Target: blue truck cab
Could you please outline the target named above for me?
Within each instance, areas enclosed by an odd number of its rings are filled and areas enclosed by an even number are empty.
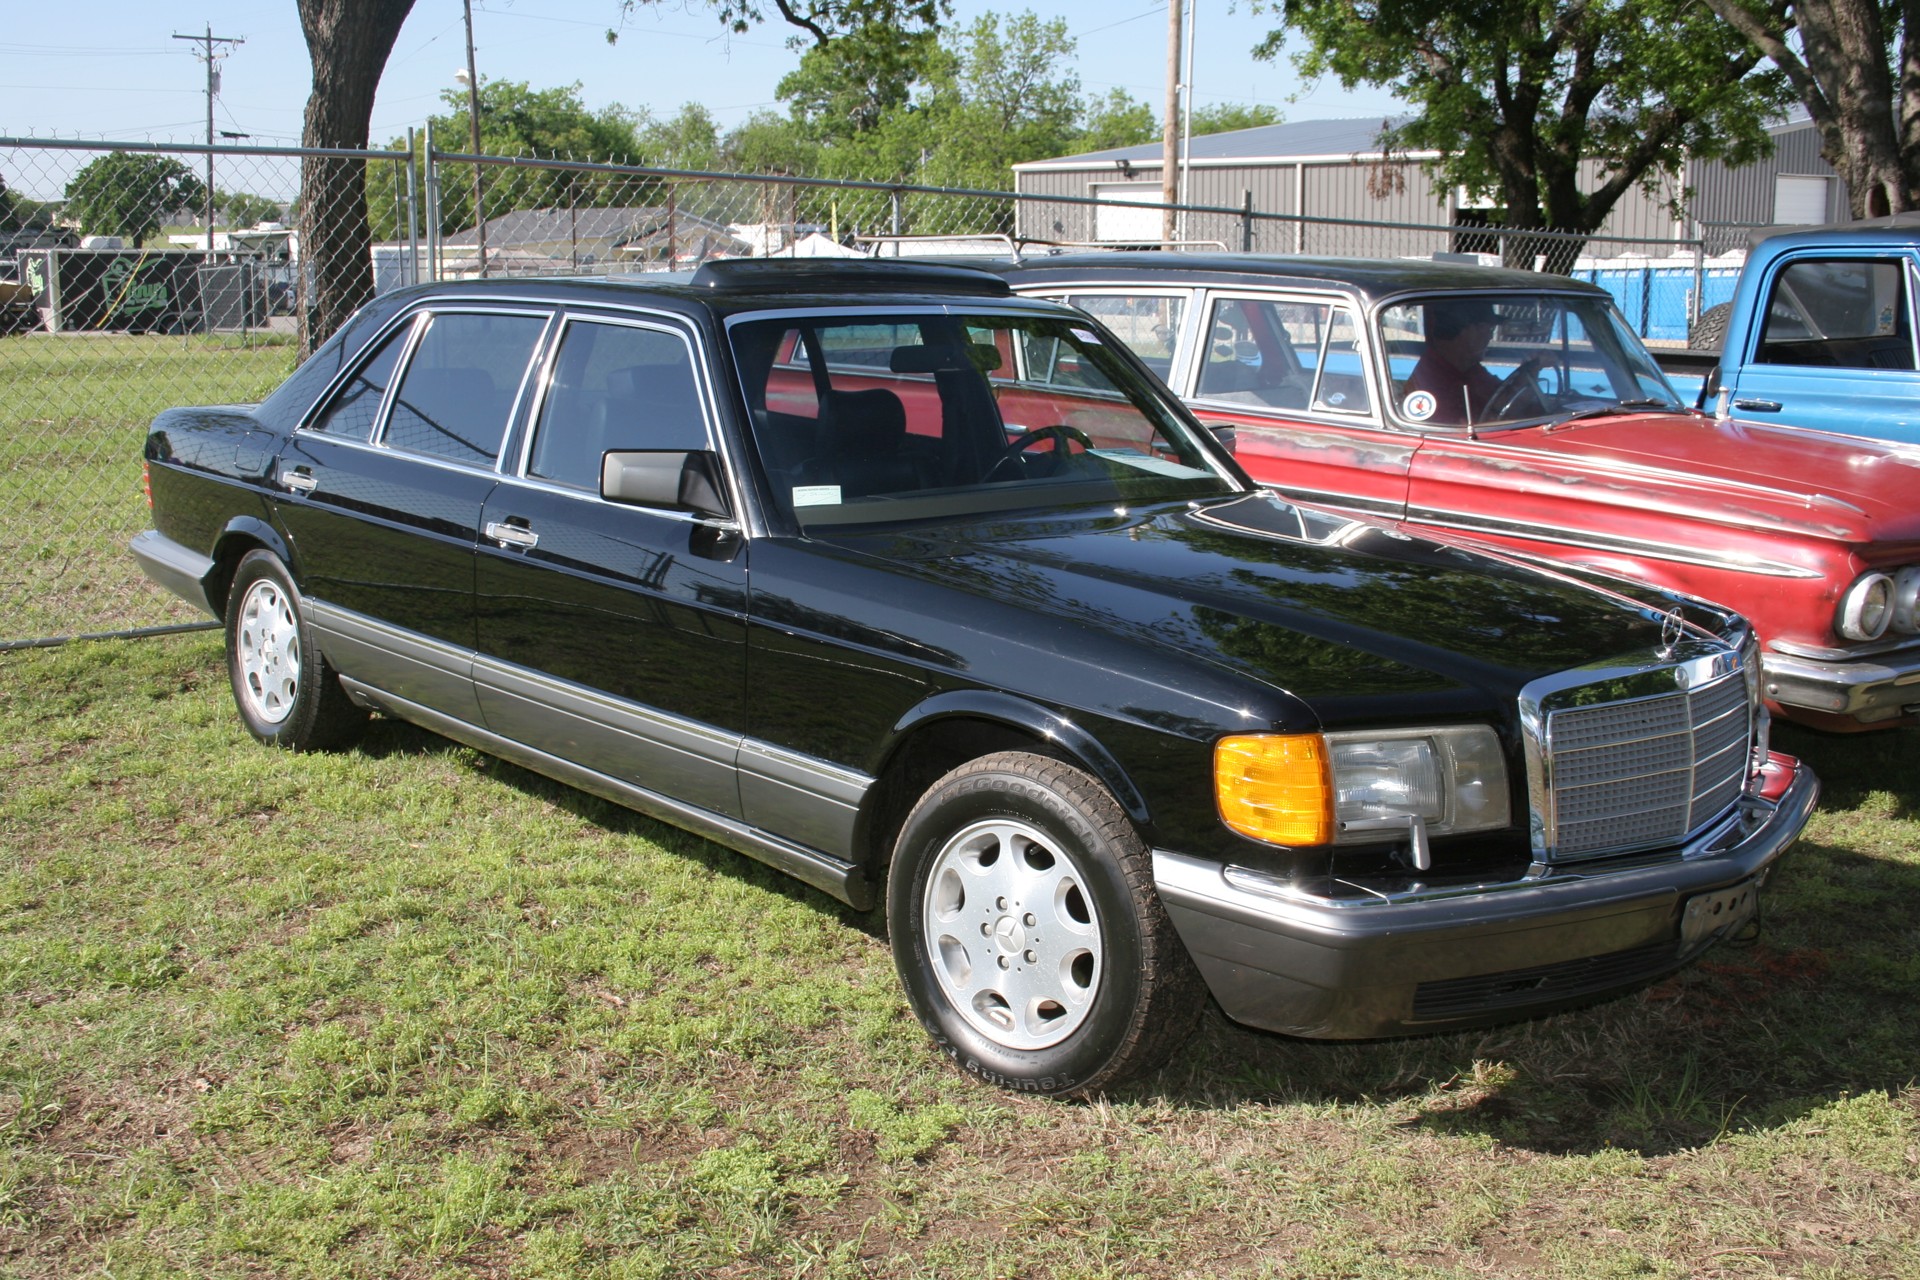
[[[1699,402],[1718,416],[1920,444],[1920,360],[1916,353],[1915,288],[1920,273],[1920,216],[1900,215],[1890,219],[1778,233],[1755,240],[1729,306],[1719,363],[1708,375]]]

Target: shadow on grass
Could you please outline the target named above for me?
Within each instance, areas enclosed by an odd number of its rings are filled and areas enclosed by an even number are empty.
[[[718,874],[731,875],[789,899],[836,912],[843,923],[881,939],[886,932],[879,912],[862,912],[774,868],[689,831],[560,782],[497,757],[489,756],[407,722],[376,716],[354,749],[372,758],[445,755],[472,751],[476,770],[607,831],[644,840]]]
[[[1911,1015],[1920,979],[1906,905],[1920,900],[1920,867],[1805,841],[1783,860],[1766,890],[1762,933],[1753,944],[1719,946],[1696,965],[1640,993],[1548,1018],[1455,1034],[1361,1043],[1307,1041],[1246,1029],[1210,1008],[1197,1033],[1162,1071],[1123,1091],[1123,1096],[1207,1110],[1263,1102],[1380,1109],[1405,1126],[1557,1154],[1623,1149],[1654,1156],[1695,1147],[1730,1132],[1783,1125],[1843,1096],[1909,1087],[1920,1059],[1920,1020]],[[475,768],[596,826],[648,841],[706,868],[836,914],[844,925],[883,938],[881,912],[859,912],[745,855],[498,759],[475,754]],[[1891,791],[1904,812],[1920,797],[1913,764],[1917,744],[1812,736],[1782,744],[1811,758],[1828,788],[1857,804],[1876,791]],[[399,722],[377,719],[359,749],[375,757],[465,751],[447,739]]]
[[[1892,797],[1892,815],[1904,819],[1920,818],[1920,731],[1908,729],[1854,734],[1823,733],[1793,725],[1776,723],[1773,735],[1774,748],[1799,756],[1812,765],[1823,782],[1822,810],[1833,811],[1855,809],[1877,793]]]
[[[1920,1075],[1920,958],[1914,954],[1911,904],[1920,901],[1920,860],[1874,854],[1875,847],[1911,851],[1920,801],[1920,733],[1825,736],[1788,728],[1775,745],[1809,761],[1824,781],[1817,839],[1805,839],[1781,861],[1763,896],[1763,928],[1755,943],[1718,946],[1695,965],[1640,993],[1548,1018],[1451,1035],[1362,1043],[1311,1042],[1249,1031],[1212,1011],[1187,1062],[1171,1064],[1150,1087],[1212,1105],[1268,1099],[1391,1107],[1399,1123],[1443,1133],[1481,1135],[1510,1145],[1557,1153],[1626,1149],[1654,1155],[1695,1147],[1730,1132],[1779,1126],[1852,1094],[1910,1089]]]

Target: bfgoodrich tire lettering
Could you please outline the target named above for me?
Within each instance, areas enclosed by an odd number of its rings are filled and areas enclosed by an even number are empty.
[[[324,749],[347,743],[365,722],[366,713],[351,703],[317,650],[300,596],[284,564],[269,551],[253,550],[242,559],[235,572],[225,612],[228,666],[237,709],[248,731],[261,742],[294,750]]]
[[[942,1049],[967,1073],[1003,1088],[1054,1095],[1094,1094],[1155,1066],[1186,1033],[1204,998],[1201,982],[1153,889],[1149,851],[1118,806],[1094,778],[1056,759],[1008,751],[973,761],[942,777],[915,805],[895,846],[889,885],[888,921],[894,959],[915,1014]]]

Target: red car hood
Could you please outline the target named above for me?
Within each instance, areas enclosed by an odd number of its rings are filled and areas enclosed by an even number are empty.
[[[1663,506],[1676,497],[1689,515],[1804,534],[1814,528],[1826,536],[1851,543],[1920,541],[1920,447],[1744,421],[1717,421],[1703,414],[1618,414],[1482,437],[1489,442],[1572,460],[1599,482],[1616,488],[1621,503],[1655,502]]]

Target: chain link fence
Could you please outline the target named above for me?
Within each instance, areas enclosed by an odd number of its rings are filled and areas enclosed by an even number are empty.
[[[398,152],[343,152],[0,138],[0,516],[22,546],[0,571],[0,648],[198,623],[200,618],[142,579],[125,546],[148,523],[139,458],[146,425],[167,406],[260,400],[295,367],[315,272],[371,262],[376,292],[424,281],[507,275],[615,274],[686,270],[716,257],[893,255],[1010,251],[1025,242],[1125,244],[1102,219],[1139,216],[1140,208],[1075,198],[440,152],[425,135]],[[1180,237],[1196,249],[1388,257],[1457,253],[1490,263],[1555,267],[1601,281],[1649,337],[1685,336],[1687,319],[1712,302],[1702,246],[1281,215],[1252,208],[1183,207]],[[350,235],[357,205],[371,239]],[[301,246],[298,225],[315,227],[317,244]],[[338,207],[302,207],[332,191]]]

